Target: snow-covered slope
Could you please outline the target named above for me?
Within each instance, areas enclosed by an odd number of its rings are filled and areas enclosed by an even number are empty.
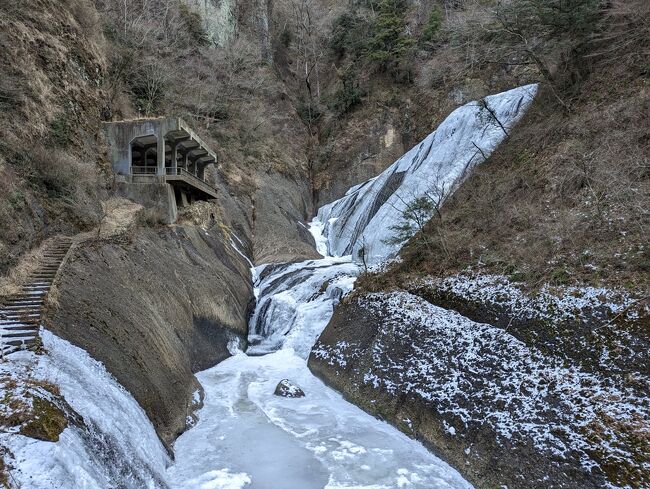
[[[364,248],[367,262],[377,263],[396,254],[402,243],[386,243],[395,234],[391,227],[400,222],[403,211],[409,203],[422,196],[431,195],[434,200],[441,196],[448,196],[474,166],[485,160],[505,138],[506,134],[523,115],[537,93],[537,85],[528,85],[487,97],[480,101],[468,103],[452,112],[435,131],[399,159],[377,177],[350,189],[344,197],[319,209],[317,218],[323,225],[328,244],[329,255],[336,256],[352,255],[356,260],[360,247]]]
[[[56,443],[29,438],[9,429],[0,435],[0,444],[8,449],[4,454],[4,461],[11,469],[12,481],[23,488],[40,489],[63,488],[104,489],[114,487],[129,489],[166,489],[165,470],[170,460],[151,423],[143,410],[129,393],[108,373],[103,365],[90,357],[88,353],[47,331],[42,331],[42,337],[47,353],[41,356],[27,351],[13,354],[10,361],[0,365],[0,375],[12,377],[19,384],[10,391],[4,383],[0,393],[5,400],[20,397],[31,403],[31,397],[25,395],[26,389],[20,384],[26,379],[31,383],[47,382],[56,386],[76,415],[80,417],[78,422],[69,422]]]

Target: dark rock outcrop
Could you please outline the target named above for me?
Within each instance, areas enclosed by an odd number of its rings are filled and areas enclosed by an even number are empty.
[[[309,359],[309,367],[318,376],[366,411],[390,422],[407,434],[419,440],[458,470],[478,488],[510,487],[525,488],[598,488],[610,484],[614,487],[640,487],[647,483],[649,475],[642,467],[647,460],[648,444],[641,433],[647,428],[648,409],[643,395],[623,378],[617,380],[567,364],[562,356],[551,355],[525,343],[501,328],[473,321],[455,312],[440,308],[413,294],[396,291],[382,294],[360,294],[342,303],[314,347]]]
[[[274,392],[274,395],[282,397],[293,398],[297,398],[304,397],[305,395],[304,391],[298,386],[293,383],[287,379],[282,379],[278,384]]]

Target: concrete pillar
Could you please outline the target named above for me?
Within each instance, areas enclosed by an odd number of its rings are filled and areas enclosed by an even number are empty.
[[[157,136],[157,175],[161,176],[165,176],[165,141],[163,136],[160,130]]]
[[[202,163],[199,167],[197,177],[203,180],[204,180],[205,176],[205,169],[207,165],[203,164]]]
[[[181,206],[184,207],[185,207],[189,205],[187,193],[183,190],[181,190]]]
[[[143,148],[142,153],[141,164],[142,166],[146,166],[147,159],[147,155],[149,148]]]
[[[188,159],[189,155],[189,151],[187,149],[184,154],[183,161],[183,168],[186,170],[188,170],[188,163],[189,163]]]
[[[197,176],[198,176],[198,158],[194,163],[194,175]]]
[[[171,165],[172,171],[175,175],[176,174],[177,166],[177,159],[178,155],[177,152],[178,144],[175,140],[170,143],[171,149]]]

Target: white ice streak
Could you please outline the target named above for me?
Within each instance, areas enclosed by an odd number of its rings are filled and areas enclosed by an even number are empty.
[[[258,296],[258,304],[249,324],[249,354],[262,354],[274,351],[282,347],[293,348],[300,357],[307,358],[311,348],[332,314],[334,307],[343,295],[351,291],[359,269],[347,256],[342,258],[326,258],[298,263],[278,265],[269,273],[261,273],[266,267],[256,270],[256,274],[259,278],[255,286]]]
[[[124,489],[148,489],[167,488],[164,475],[169,458],[146,414],[131,395],[108,373],[103,365],[90,357],[88,353],[47,331],[42,331],[41,335],[47,354],[41,355],[25,352],[13,355],[11,361],[0,366],[0,373],[10,375],[16,379],[30,378],[51,383],[57,386],[67,402],[84,421],[79,426],[69,422],[56,443],[37,440],[16,434],[2,433],[0,441],[14,455],[10,462],[13,466],[12,479],[22,487],[34,489],[68,488],[101,489],[114,486],[116,482]]]
[[[434,199],[443,194],[448,196],[467,175],[472,168],[489,156],[492,152],[505,138],[506,134],[523,115],[537,93],[537,85],[528,85],[487,97],[480,102],[471,102],[453,111],[435,131],[399,159],[377,177],[350,189],[344,197],[319,209],[317,220],[327,238],[328,254],[335,256],[351,255],[357,260],[359,250],[363,247],[367,263],[377,263],[396,254],[401,247],[401,243],[386,242],[395,234],[390,227],[399,223],[403,211],[409,203],[420,197],[431,194]]]

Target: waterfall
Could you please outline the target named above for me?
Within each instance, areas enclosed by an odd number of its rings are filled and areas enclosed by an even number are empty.
[[[378,176],[352,188],[340,199],[320,208],[310,228],[319,251],[326,258],[270,268],[263,266],[257,268],[258,303],[249,327],[250,353],[258,354],[276,350],[284,344],[306,358],[315,341],[331,316],[334,307],[342,295],[352,290],[354,278],[361,272],[354,262],[358,260],[360,247],[364,248],[367,263],[375,264],[395,255],[403,244],[389,240],[393,232],[390,227],[399,222],[403,211],[410,203],[423,196],[449,196],[468,174],[470,170],[490,155],[528,108],[537,91],[537,85],[528,85],[487,97],[480,102],[471,102],[453,111],[438,128]]]
[[[400,221],[402,213],[410,203],[424,196],[440,202],[450,195],[476,165],[485,160],[500,143],[507,137],[507,133],[523,115],[537,93],[537,85],[528,85],[487,97],[479,101],[469,103],[453,111],[438,128],[394,163],[377,177],[350,189],[344,197],[319,209],[318,220],[322,223],[329,254],[336,256],[352,255],[357,260],[359,249],[363,246],[367,263],[378,263],[396,254],[404,243],[388,242],[392,232],[391,227]]]
[[[499,94],[457,109],[432,134],[374,179],[352,188],[343,198],[320,209],[310,228],[323,259],[298,263],[266,264],[253,268],[257,305],[249,323],[249,349],[197,375],[206,393],[198,424],[179,438],[175,446],[177,463],[168,471],[173,487],[180,489],[210,487],[288,489],[388,488],[401,487],[432,489],[472,487],[456,471],[412,439],[348,403],[312,375],[305,363],[312,346],[331,318],[336,303],[351,290],[361,268],[354,261],[361,243],[368,247],[373,264],[397,253],[400,243],[385,244],[391,225],[397,221],[406,204],[433,191],[450,193],[477,163],[488,157],[527,108],[537,90],[533,84]],[[286,378],[304,391],[305,397],[288,399],[273,395],[277,383]]]

